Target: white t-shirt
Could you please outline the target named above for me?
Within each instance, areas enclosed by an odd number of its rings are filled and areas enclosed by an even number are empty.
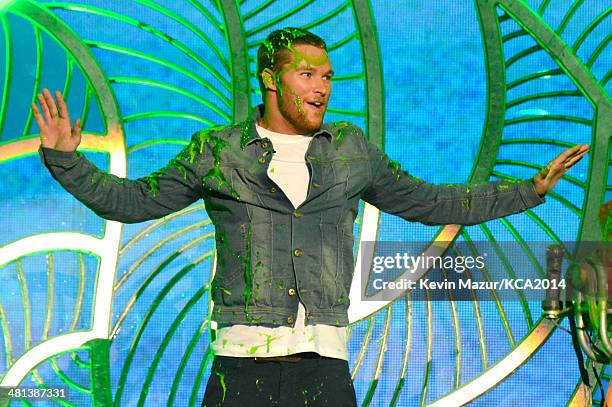
[[[216,338],[211,347],[216,355],[239,357],[262,357],[281,356],[304,352],[315,352],[323,356],[348,360],[347,339],[347,328],[321,324],[305,326],[305,309],[301,302],[298,305],[298,313],[294,327],[279,326],[275,328],[253,325],[235,325],[219,328],[216,333]],[[267,171],[268,176],[278,185],[296,209],[306,198],[309,181],[309,173],[305,160],[305,155],[312,138],[308,136],[290,135],[272,132],[257,125],[257,131],[261,138],[269,138],[275,151]]]

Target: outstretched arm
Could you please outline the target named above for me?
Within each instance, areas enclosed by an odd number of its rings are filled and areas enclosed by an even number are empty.
[[[565,172],[586,154],[589,146],[577,146],[568,150],[552,161],[550,165],[533,178],[515,183],[504,181],[498,181],[479,184],[431,184],[411,175],[400,168],[399,164],[391,160],[376,147],[368,143],[368,153],[373,178],[361,198],[382,210],[409,220],[431,225],[454,224],[471,225],[520,212],[543,203],[545,193],[551,189]]]
[[[57,106],[48,90],[44,89],[38,96],[42,114],[33,103],[32,107],[36,121],[40,129],[41,146],[40,151],[44,162],[54,178],[70,193],[101,217],[126,223],[134,223],[162,217],[185,207],[202,197],[201,169],[202,163],[201,156],[202,148],[195,134],[189,145],[163,168],[146,177],[135,180],[131,180],[114,176],[100,170],[76,150],[81,140],[80,119],[71,125],[66,105],[60,93],[56,92]]]

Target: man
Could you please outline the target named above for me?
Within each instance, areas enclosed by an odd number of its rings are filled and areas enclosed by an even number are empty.
[[[322,124],[330,95],[333,72],[324,41],[312,33],[294,27],[272,32],[258,51],[258,74],[264,103],[255,110],[253,118],[236,125],[210,129],[196,133],[188,146],[164,168],[135,182],[104,174],[76,151],[80,141],[80,120],[72,127],[61,93],[56,93],[58,107],[47,89],[38,98],[43,112],[32,106],[41,134],[41,153],[50,172],[68,191],[103,218],[129,223],[162,217],[203,198],[210,218],[215,223],[218,263],[210,294],[214,300],[213,317],[219,328],[211,346],[216,354],[204,399],[203,406],[315,405],[356,406],[355,391],[349,374],[346,335],[348,299],[353,270],[353,228],[360,198],[401,218],[433,225],[452,223],[469,225],[516,213],[544,202],[543,197],[567,170],[587,153],[589,145],[579,145],[564,152],[532,179],[517,183],[499,182],[477,185],[435,186],[402,171],[397,164],[368,142],[359,128],[348,123]]]

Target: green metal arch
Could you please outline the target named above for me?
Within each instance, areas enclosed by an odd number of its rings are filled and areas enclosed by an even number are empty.
[[[244,28],[242,18],[236,1],[232,0],[218,0],[217,2],[225,22],[225,35],[227,44],[229,48],[231,81],[233,106],[232,115],[234,122],[240,122],[246,119],[249,115],[250,103],[250,92],[248,50],[245,39],[246,34]]]

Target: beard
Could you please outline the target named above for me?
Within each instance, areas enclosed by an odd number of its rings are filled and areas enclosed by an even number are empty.
[[[319,130],[323,122],[327,104],[317,108],[303,101],[302,97],[296,94],[287,88],[285,88],[280,98],[278,98],[278,108],[284,119],[295,129],[301,134],[310,134]]]

